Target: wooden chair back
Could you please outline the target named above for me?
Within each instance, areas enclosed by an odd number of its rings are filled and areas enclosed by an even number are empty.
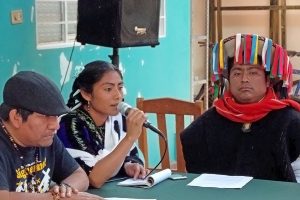
[[[157,119],[157,123],[158,129],[162,131],[163,134],[165,134],[165,138],[168,139],[167,128],[166,115],[170,114],[175,115],[176,137],[176,168],[170,164],[170,158],[168,149],[166,155],[161,164],[162,169],[169,168],[176,171],[181,172],[185,172],[185,163],[182,151],[182,148],[180,140],[180,134],[185,127],[185,123],[184,116],[192,116],[194,120],[196,117],[200,116],[203,110],[203,101],[194,102],[190,102],[182,100],[171,98],[165,98],[149,99],[145,100],[142,98],[137,98],[137,108],[141,110],[145,113],[152,113],[156,114]],[[148,146],[146,130],[147,129],[143,128],[143,132],[139,138],[139,146],[144,155],[145,159],[145,167],[149,167],[149,163]],[[164,145],[165,145],[163,139],[159,136],[160,154],[161,157],[163,155]]]

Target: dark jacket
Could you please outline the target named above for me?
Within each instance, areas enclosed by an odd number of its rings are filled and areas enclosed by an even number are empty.
[[[300,151],[300,113],[289,107],[283,109],[272,111],[267,116],[260,120],[251,124],[249,132],[242,131],[243,124],[234,122],[218,114],[213,107],[197,119],[181,133],[181,139],[186,166],[188,172],[197,173],[211,173],[231,175],[239,175],[252,176],[258,179],[263,179],[287,181],[295,182],[296,180],[291,164],[294,161],[298,158]]]

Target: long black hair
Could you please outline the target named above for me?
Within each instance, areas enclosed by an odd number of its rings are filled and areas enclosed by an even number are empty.
[[[99,81],[101,80],[105,73],[112,71],[116,71],[120,76],[122,80],[123,78],[122,74],[119,69],[112,64],[105,61],[97,60],[99,61],[94,61],[89,63],[85,65],[84,69],[78,76],[75,80],[72,87],[72,91],[69,96],[69,99],[67,105],[68,107],[73,108],[79,104],[83,105],[87,104],[87,102],[82,96],[79,90],[79,89],[83,90],[88,93],[91,93],[93,89],[93,85]]]

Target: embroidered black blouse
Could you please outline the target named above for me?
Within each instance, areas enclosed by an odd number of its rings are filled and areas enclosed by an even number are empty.
[[[85,110],[79,107],[77,110],[67,115],[62,118],[60,124],[60,128],[57,133],[59,137],[67,149],[68,148],[75,149],[87,152],[95,156],[99,155],[99,150],[103,150],[107,148],[107,146],[105,143],[105,137],[107,131],[108,131],[112,138],[115,138],[115,146],[119,143],[121,139],[125,136],[126,132],[126,120],[123,116],[119,115],[115,118],[111,117],[109,122],[102,126],[97,127],[93,120]],[[136,146],[134,146],[126,157],[124,162],[131,162],[143,164],[142,160],[138,157],[138,150]],[[86,164],[83,160],[79,158],[75,158],[88,175],[93,167]],[[126,175],[122,165],[122,167],[117,175]],[[105,127],[112,127],[111,130],[107,130]],[[111,149],[108,150],[111,151]]]

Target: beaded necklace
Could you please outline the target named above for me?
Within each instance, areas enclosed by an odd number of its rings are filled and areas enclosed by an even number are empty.
[[[37,169],[36,168],[39,158],[39,149],[35,147],[35,157],[34,170],[31,171],[29,167],[25,167],[24,161],[24,157],[21,152],[19,146],[15,141],[11,135],[6,128],[2,121],[3,120],[0,120],[0,124],[5,133],[9,139],[12,145],[19,156],[19,158],[21,161],[21,170],[23,170],[23,169],[27,172],[26,177],[27,175],[27,191],[33,193],[38,192],[38,188],[36,174]]]

